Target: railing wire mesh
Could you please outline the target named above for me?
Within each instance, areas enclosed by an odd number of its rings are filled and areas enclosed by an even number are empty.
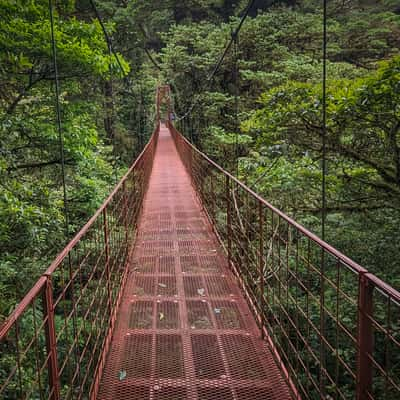
[[[400,398],[400,294],[363,268],[345,256],[265,201],[191,145],[174,127],[170,125],[178,150],[200,199],[226,251],[232,267],[258,319],[262,333],[274,349],[277,360],[297,396],[303,399],[381,399],[392,400]]]
[[[0,328],[0,399],[86,399],[95,394],[109,343],[126,274],[130,251],[135,237],[138,217],[150,174],[159,130],[158,126],[145,149],[96,213],[60,254],[16,308],[7,321]]]

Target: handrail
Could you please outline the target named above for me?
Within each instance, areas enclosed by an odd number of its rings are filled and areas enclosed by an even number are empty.
[[[399,335],[400,293],[273,206],[197,149],[169,123],[178,151],[207,214],[227,254],[229,262],[259,324],[261,336],[266,339],[296,399],[334,398],[339,399],[397,399],[400,395],[400,375],[397,368],[400,363],[400,340]],[[106,355],[109,348],[118,306],[127,275],[127,266],[143,197],[145,193],[155,151],[159,128],[159,124],[146,147],[102,205],[52,263],[0,328],[0,397],[36,398],[56,400],[73,397],[95,398]]]
[[[7,334],[10,324],[18,318],[30,300],[38,294],[43,287],[47,276],[52,274],[55,270],[65,258],[69,252],[79,241],[89,229],[111,201],[115,194],[121,187],[128,177],[136,167],[139,162],[143,157],[152,142],[152,137],[137,158],[125,174],[116,185],[107,198],[86,223],[70,241],[62,251],[57,255],[55,259],[35,284],[18,304],[13,311],[0,328],[0,341]]]
[[[154,132],[150,139],[134,162],[125,174],[116,185],[112,191],[103,203],[94,214],[75,236],[63,250],[56,258],[49,267],[46,271],[44,275],[52,274],[57,266],[65,257],[68,252],[82,237],[93,223],[99,216],[111,201],[113,197],[114,197],[118,190],[120,190],[124,183],[133,172],[148,150],[149,147],[153,144],[153,140],[155,140]],[[157,134],[159,129],[158,125],[155,132]]]
[[[361,273],[369,273],[366,269],[345,255],[310,231],[270,203],[227,171],[194,146],[190,141],[174,128],[172,124],[169,126],[181,135],[183,141],[196,153],[227,177],[255,198],[272,211],[311,239],[325,249],[334,256],[341,259],[343,261],[355,271]],[[400,296],[399,292],[396,293]]]
[[[356,272],[362,274],[368,274],[369,278],[382,288],[395,299],[400,303],[400,292],[363,267],[356,262],[316,235],[274,206],[235,177],[219,165],[198,149],[185,137],[181,133],[177,131],[185,142],[190,146],[192,150],[198,154],[214,167],[250,194],[268,208],[312,240],[327,251],[333,256],[339,259],[354,270]],[[169,125],[171,128],[176,130],[173,125]]]
[[[148,183],[160,127],[158,123],[147,145],[101,206],[60,253],[16,307],[0,328],[1,357],[0,362],[0,398],[34,398],[58,400],[78,395],[87,399],[96,392],[113,329],[117,309],[127,273],[127,267],[141,205]]]
[[[170,123],[169,125],[179,153],[206,212],[226,252],[230,263],[260,325],[261,334],[273,348],[277,361],[289,383],[295,385],[295,397],[306,399],[324,398],[347,399],[387,399],[394,400],[400,397],[400,375],[397,367],[400,363],[400,340],[399,335],[400,293],[392,287],[283,213],[222,168],[194,146]]]
[[[43,288],[46,282],[46,276],[42,275],[34,285],[28,292],[21,301],[15,308],[8,318],[4,321],[0,328],[0,342],[5,337],[12,326],[15,323],[26,308]]]

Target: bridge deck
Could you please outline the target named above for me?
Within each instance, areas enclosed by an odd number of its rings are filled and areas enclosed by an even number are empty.
[[[259,330],[227,264],[227,260],[197,199],[188,175],[179,157],[168,129],[162,126],[148,190],[144,202],[144,206],[128,278],[117,320],[116,327],[101,383],[98,399],[135,400],[149,399],[162,400],[184,399],[203,400],[245,400],[290,399],[289,392],[272,358],[271,352],[261,339]]]

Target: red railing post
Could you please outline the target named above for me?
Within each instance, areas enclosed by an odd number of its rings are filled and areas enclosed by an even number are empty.
[[[203,206],[203,208],[206,203],[207,196],[204,190],[205,182],[205,177],[206,175],[199,174],[198,176],[199,182],[199,190],[201,197],[201,201]],[[198,169],[201,170],[201,168]]]
[[[210,185],[212,201],[211,202],[211,214],[213,222],[213,224],[216,224],[216,220],[215,205],[216,199],[215,195],[214,182],[214,177],[212,171],[210,174]]]
[[[130,261],[128,261],[129,253],[129,224],[128,217],[129,213],[128,208],[129,204],[128,203],[128,197],[126,184],[126,180],[124,181],[123,182],[122,188],[123,196],[123,209],[122,213],[124,230],[125,230],[125,238],[123,254],[124,259],[123,266],[121,267],[125,268],[126,263]]]
[[[57,348],[54,313],[53,296],[53,291],[51,277],[50,275],[46,275],[46,282],[43,294],[43,317],[45,320],[45,334],[46,348],[48,356],[47,366],[50,391],[50,400],[60,400],[60,389],[59,374],[57,356]]]
[[[193,167],[193,159],[194,153],[192,148],[189,148],[190,159],[189,163],[190,171],[190,175],[193,179],[194,174]]]
[[[107,214],[106,207],[105,207],[102,212],[103,216],[103,222],[104,240],[105,260],[106,276],[107,282],[108,300],[109,314],[111,319],[112,313],[112,297],[110,281],[110,260],[109,237],[109,233],[107,219]]]
[[[373,286],[365,274],[361,273],[359,277],[358,311],[358,344],[357,367],[357,400],[362,400],[370,397],[367,395],[372,392],[373,370],[373,365],[372,360],[374,343],[372,318],[373,306]]]
[[[227,239],[228,257],[229,267],[231,267],[232,257],[232,243],[231,238],[232,234],[231,217],[231,210],[230,189],[230,180],[228,175],[226,175],[226,193],[227,221]]]
[[[259,208],[258,206],[259,220],[259,271],[260,289],[259,287],[260,293],[260,318],[261,334],[261,338],[264,339],[264,283],[265,285],[264,278],[264,257],[263,250],[264,252],[263,229],[263,214],[262,203],[258,202]]]
[[[128,198],[126,188],[126,181],[123,181],[122,187],[123,195],[123,211],[122,213],[124,222],[125,236],[125,244],[127,247],[128,239],[128,231],[129,227],[128,220]]]

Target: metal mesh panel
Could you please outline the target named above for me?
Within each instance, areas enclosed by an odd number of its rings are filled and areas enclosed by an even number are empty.
[[[171,125],[171,129],[178,151],[206,213],[215,230],[237,279],[267,340],[271,345],[277,363],[294,393],[304,399],[383,399],[397,400],[400,396],[400,342],[399,337],[400,293],[336,250],[260,197],[194,147]],[[235,330],[240,322],[234,320],[236,310],[213,305],[220,310],[217,319],[218,328]],[[227,284],[214,277],[205,277],[207,295],[226,297],[229,290]],[[276,392],[274,387],[268,392],[256,389],[235,390],[234,398],[273,398]],[[242,366],[249,364],[245,358],[238,362],[227,358],[236,374],[240,374]],[[238,342],[237,347],[252,352],[249,343]],[[183,263],[185,269],[191,270],[192,260]]]
[[[158,133],[158,127],[145,149],[100,208],[55,260],[0,328],[0,348],[1,352],[0,375],[0,399],[86,399],[95,392],[104,364],[104,357],[109,345],[122,292],[128,271],[129,258],[136,233],[138,216],[150,174]],[[133,305],[127,317],[130,325],[139,328],[145,328],[144,317],[153,303],[142,302]]]
[[[290,399],[289,391],[275,363],[268,345],[260,339],[261,334],[242,295],[238,289],[224,254],[198,201],[168,130],[161,129],[154,165],[139,225],[137,242],[133,253],[129,275],[118,314],[112,345],[107,357],[98,400],[115,399],[210,399],[214,400],[263,398],[268,399]]]
[[[168,130],[162,128],[153,169],[150,177],[158,130],[138,159],[99,210],[63,251],[0,328],[1,350],[0,397],[8,399],[189,399],[226,399],[243,400],[304,398],[367,399],[397,399],[400,393],[399,340],[400,294],[270,205],[194,148],[173,129],[174,143]],[[142,204],[149,181],[149,189]]]

